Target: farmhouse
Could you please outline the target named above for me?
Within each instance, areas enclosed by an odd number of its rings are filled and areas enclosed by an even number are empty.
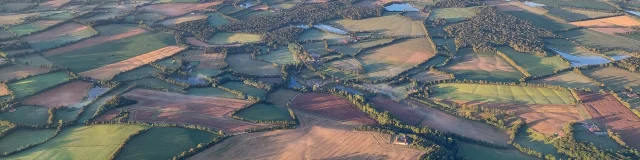
[[[393,143],[393,144],[400,145],[405,145],[405,146],[409,145],[408,141],[408,137],[404,134],[398,134],[400,135],[395,135],[395,137]]]

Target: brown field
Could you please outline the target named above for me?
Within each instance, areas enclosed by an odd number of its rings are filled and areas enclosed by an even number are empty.
[[[339,97],[330,94],[324,93],[304,93],[296,96],[292,101],[291,108],[297,109],[321,116],[339,120],[344,121],[348,121],[363,124],[370,124],[368,125],[376,124],[376,121],[370,118],[364,113],[359,110],[348,101]]]
[[[147,30],[140,28],[136,28],[126,32],[114,35],[102,35],[84,40],[67,46],[50,50],[43,53],[44,56],[49,56],[57,54],[64,53],[76,50],[93,46],[108,42],[109,42],[125,38],[141,34],[147,32]]]
[[[198,10],[202,10],[212,6],[215,6],[222,3],[222,1],[210,1],[212,2],[198,3],[167,3],[152,5],[145,6],[140,8],[139,10],[141,11],[148,12],[154,12],[159,13],[163,15],[171,17],[175,16],[179,16],[191,12]]]
[[[251,101],[225,98],[184,95],[179,93],[164,92],[143,89],[135,89],[122,95],[125,97],[138,101],[135,105],[128,106],[121,108],[131,112],[130,121],[153,122],[159,122],[179,124],[195,124],[209,126],[217,129],[221,129],[226,132],[241,132],[249,128],[260,126],[264,126],[233,119],[229,117],[232,111],[242,108],[252,103]],[[109,120],[114,117],[119,113],[118,108],[107,112],[97,118],[97,121]]]
[[[444,112],[427,106],[419,102],[411,100],[407,100],[407,103],[411,104],[411,106],[403,104],[381,96],[377,96],[371,100],[374,106],[374,107],[382,109],[389,112],[404,122],[413,125],[427,126],[440,131],[453,133],[465,136],[473,139],[480,140],[504,146],[507,146],[509,137],[505,132],[489,125],[473,121],[449,114]]]
[[[171,26],[185,22],[196,20],[203,19],[207,18],[209,16],[202,14],[189,14],[187,15],[178,17],[164,20],[157,23],[166,26]]]
[[[640,146],[640,138],[637,136],[640,135],[640,118],[633,113],[616,99],[616,98],[611,95],[591,94],[585,94],[587,93],[579,95],[583,101],[583,105],[582,105],[590,116],[600,124],[610,128],[613,132],[618,133],[627,144],[632,147],[639,148]]]
[[[48,31],[35,34],[25,37],[22,39],[30,43],[32,43],[41,42],[39,41],[54,39],[54,38],[66,35],[77,32],[82,31],[88,28],[88,27],[81,24],[70,22],[69,22],[48,30]]]
[[[71,1],[72,0],[53,0],[43,3],[39,4],[39,7],[46,7],[57,8]]]
[[[260,10],[268,10],[269,8],[269,6],[264,4],[262,4],[260,5],[254,6],[249,9],[253,10],[257,10],[255,11]]]
[[[13,64],[15,65],[0,68],[0,81],[4,81],[12,79],[19,79],[24,78],[30,75],[37,75],[48,72],[48,71],[52,69],[49,68],[32,66],[20,64]]]
[[[226,66],[225,58],[225,54],[219,53],[202,53],[205,51],[199,50],[191,50],[184,52],[184,56],[176,56],[180,59],[188,61],[199,61],[199,63],[197,67],[199,69],[220,69]]]
[[[495,6],[498,10],[503,11],[519,11],[524,10],[521,8],[513,5],[508,2],[501,0],[492,0],[490,1],[485,1],[486,4],[493,6]]]
[[[390,144],[390,135],[368,132],[354,131],[355,125],[306,114],[298,113],[297,116],[300,121],[300,125],[297,129],[250,133],[234,136],[220,143],[189,158],[191,160],[211,159],[213,156],[217,159],[391,159],[396,160],[407,159],[418,159],[424,152],[420,150],[408,148],[404,146]]]
[[[640,26],[640,21],[637,20],[631,17],[624,15],[622,16],[610,17],[606,18],[596,19],[583,21],[571,22],[570,24],[578,26],[585,26],[583,27],[592,26],[621,26],[625,27]]]
[[[435,55],[435,48],[432,49],[431,40],[423,38],[418,38],[414,39],[402,40],[396,43],[378,48],[366,51],[360,54],[357,58],[361,63],[366,72],[369,79],[385,78],[395,76],[406,70],[410,69],[421,63],[422,63],[429,59]]]
[[[42,92],[23,100],[23,104],[30,105],[34,105],[47,107],[51,108],[65,106],[69,106],[81,101],[86,95],[88,90],[92,88],[92,83],[85,82],[81,81],[73,81],[49,90]]]
[[[415,79],[421,82],[429,82],[443,80],[451,79],[451,77],[449,75],[438,72],[432,71],[423,71],[419,73],[410,77],[411,78]]]
[[[301,93],[293,90],[283,89],[278,89],[272,92],[267,96],[267,100],[272,102],[273,103],[278,106],[285,107],[287,107],[287,103]]]
[[[9,13],[5,14],[0,14],[0,25],[13,25],[18,24],[24,22],[24,20],[25,18],[39,15],[39,13],[32,13],[18,14]]]
[[[5,96],[10,94],[10,91],[7,86],[1,83],[0,84],[0,96]]]
[[[237,44],[219,45],[213,45],[203,41],[196,39],[198,38],[192,37],[187,37],[186,39],[187,43],[188,43],[195,46],[202,47],[215,47],[232,46],[239,46],[243,44]]]
[[[80,76],[89,77],[96,79],[104,80],[108,80],[112,78],[116,75],[121,72],[125,72],[155,61],[171,56],[187,48],[176,46],[169,46],[157,50],[134,57],[126,60],[111,64],[98,68],[83,72],[79,73]]]
[[[625,33],[634,31],[633,29],[625,28],[588,28],[591,30],[608,34],[614,35],[618,33]]]

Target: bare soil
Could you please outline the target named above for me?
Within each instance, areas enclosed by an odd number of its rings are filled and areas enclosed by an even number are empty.
[[[23,100],[23,104],[30,105],[35,105],[47,107],[51,108],[65,106],[69,106],[77,103],[81,101],[87,95],[87,91],[91,90],[92,83],[80,81],[73,81],[49,90],[42,92]]]
[[[359,110],[348,101],[339,97],[330,94],[324,93],[305,93],[296,96],[292,101],[291,108],[297,109],[321,116],[339,120],[352,122],[362,124],[366,124],[371,125],[376,124],[376,121],[370,118],[364,113]]]

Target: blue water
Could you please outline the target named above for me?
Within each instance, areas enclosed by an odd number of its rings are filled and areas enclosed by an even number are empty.
[[[87,99],[92,100],[90,99],[94,99],[98,96],[103,94],[109,90],[111,88],[97,86],[92,88],[87,92]]]
[[[290,77],[289,88],[302,88],[303,86],[301,85],[296,81],[294,77]]]
[[[536,2],[525,1],[524,4],[531,7],[539,7],[546,6],[545,4],[535,3]]]
[[[385,7],[386,10],[389,11],[419,11],[419,9],[415,7],[410,4],[406,3],[402,3],[404,4],[393,4]]]
[[[602,64],[611,62],[610,60],[600,56],[578,56],[572,55],[552,48],[550,49],[554,51],[557,53],[562,56],[570,62],[573,67],[577,67],[581,66],[592,65]]]
[[[640,12],[628,10],[624,10],[627,12],[634,15],[639,16],[640,16]]]

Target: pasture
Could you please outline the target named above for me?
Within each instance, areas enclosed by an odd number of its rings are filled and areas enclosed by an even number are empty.
[[[128,81],[137,79],[141,77],[148,77],[152,76],[156,73],[162,71],[150,65],[145,65],[129,71],[123,72],[117,75],[113,78],[110,80],[117,81]]]
[[[166,46],[168,47],[161,48],[129,59],[114,63],[90,70],[83,72],[79,72],[79,76],[90,77],[94,79],[105,80],[109,80],[115,76],[119,73],[128,71],[147,64],[173,55],[186,49],[187,48],[176,46]]]
[[[209,132],[199,130],[176,127],[154,127],[129,140],[121,150],[115,157],[117,159],[127,160],[152,159],[170,159],[184,151],[188,151],[190,148],[194,148],[199,144],[206,144],[218,136]]]
[[[376,121],[370,118],[364,113],[354,106],[348,101],[339,97],[330,94],[324,93],[304,93],[296,96],[291,102],[291,106],[295,111],[300,110],[306,113],[337,120],[369,125],[376,124]]]
[[[444,80],[450,79],[452,78],[448,75],[440,72],[432,71],[428,71],[428,70],[426,71],[422,71],[417,74],[411,76],[410,78],[415,79],[421,82],[430,82]]]
[[[89,121],[89,119],[93,118],[99,108],[103,105],[109,100],[113,98],[116,94],[120,94],[128,89],[126,88],[128,87],[118,87],[107,93],[100,98],[96,99],[92,102],[87,105],[88,106],[83,106],[83,111],[81,115],[77,118],[77,122],[80,123],[84,123]]]
[[[81,81],[73,81],[40,93],[30,97],[23,100],[22,103],[26,105],[33,105],[42,106],[50,108],[65,106],[69,106],[79,102],[87,95],[87,93],[92,86],[92,83]],[[51,98],[55,96],[57,98]]]
[[[19,64],[15,64],[10,66],[0,68],[0,81],[4,81],[12,79],[20,79],[28,77],[28,76],[37,75],[49,72],[51,70],[50,68],[42,67],[38,67],[29,65]]]
[[[182,60],[193,62],[199,62],[197,66],[197,69],[220,69],[228,65],[226,64],[225,60],[226,54],[220,53],[206,53],[202,50],[189,50],[184,52],[179,55],[173,56],[175,57]]]
[[[390,43],[394,40],[392,39],[380,39],[378,40],[362,41],[352,44],[331,46],[329,47],[339,53],[341,53],[347,55],[356,55],[365,49],[381,45]]]
[[[448,67],[440,68],[444,71],[454,74],[457,79],[477,80],[500,81],[516,81],[525,76],[517,70],[507,62],[503,58],[498,55],[494,53],[474,53],[472,49],[461,49],[456,57],[451,60],[447,66]]]
[[[342,40],[344,40],[348,38],[348,36],[336,34],[325,32],[315,28],[309,28],[311,29],[307,29],[300,34],[297,39],[299,41],[317,40],[321,40],[325,39],[329,42],[334,43],[336,43]]]
[[[166,89],[170,91],[179,91],[183,89],[185,87],[172,84],[154,77],[147,77],[149,78],[144,78],[131,81],[128,81],[125,86],[136,86],[136,85],[148,87],[156,89]]]
[[[258,42],[262,39],[261,35],[256,34],[240,33],[235,33],[221,32],[213,35],[208,41],[208,43],[216,45],[229,44],[238,44],[249,43]]]
[[[573,9],[563,8],[549,7],[545,7],[545,9],[549,11],[548,13],[552,15],[558,16],[567,21],[572,22],[580,20],[597,18],[604,17],[608,17],[616,15],[615,13],[598,12],[592,11]]]
[[[253,105],[246,109],[241,110],[241,111],[236,113],[235,115],[249,120],[258,121],[293,121],[293,119],[288,110],[282,106],[279,107],[271,104],[267,104],[259,103]]]
[[[98,34],[95,30],[89,27],[77,23],[70,22],[60,25],[43,32],[35,34],[30,35],[22,38],[30,44],[33,49],[40,51],[58,47],[65,44],[75,42],[92,36]]]
[[[253,59],[250,54],[232,54],[227,56],[225,60],[228,64],[231,70],[242,73],[246,74],[257,75],[281,75],[281,68],[273,66],[271,63],[269,63]]]
[[[29,23],[12,26],[7,28],[8,30],[16,36],[22,36],[26,35],[43,30],[44,30],[50,27],[58,24],[62,22],[63,21],[57,20],[40,20],[32,22]]]
[[[298,62],[298,58],[293,55],[286,46],[278,46],[278,48],[274,50],[270,49],[264,54],[256,56],[256,59],[262,60],[268,62],[274,63],[280,65],[290,64]]]
[[[48,111],[48,109],[44,107],[30,106],[20,106],[13,108],[16,110],[12,112],[6,112],[0,113],[0,120],[4,120],[17,123],[31,125],[41,125],[39,126],[47,125],[47,120],[49,116]]]
[[[458,155],[466,158],[469,157],[480,157],[493,160],[511,160],[515,159],[524,160],[534,160],[538,158],[527,155],[518,151],[514,149],[504,150],[495,149],[482,146],[474,144],[461,142],[462,143],[458,143],[459,148]]]
[[[311,43],[306,43],[302,45],[304,49],[312,55],[324,56],[328,54],[329,52],[325,47],[325,43],[323,42],[313,42]]]
[[[119,148],[126,138],[135,133],[148,128],[148,126],[134,125],[102,125],[80,126],[73,126],[61,131],[56,137],[42,144],[10,156],[5,159],[62,159],[66,158],[73,159],[106,159]]]
[[[172,45],[176,45],[175,38],[173,35],[164,33],[147,33],[104,43],[87,48],[83,48],[53,55],[47,57],[49,60],[61,66],[69,68],[72,72],[83,72],[98,68],[148,53]]]
[[[337,27],[352,32],[361,32],[370,31],[375,32],[380,35],[391,36],[422,36],[426,35],[423,24],[418,21],[414,21],[408,17],[404,17],[401,15],[387,15],[389,16],[376,17],[359,20],[348,20],[348,19],[333,21],[332,24]]]
[[[468,7],[466,8],[440,8],[436,9],[431,13],[429,15],[428,19],[430,20],[434,20],[440,18],[442,18],[446,19],[447,23],[453,23],[461,21],[467,18],[470,18],[476,15],[475,10],[476,7]]]
[[[60,72],[49,73],[31,77],[14,82],[7,85],[9,89],[13,91],[13,93],[17,99],[22,99],[37,93],[50,87],[51,87],[65,82],[73,78],[67,73],[62,71],[58,71]]]
[[[553,6],[566,6],[570,7],[581,8],[597,10],[617,10],[616,8],[604,2],[598,1],[580,1],[580,3],[576,3],[575,1],[555,0],[532,0],[532,2],[548,5]]]
[[[42,129],[38,130],[34,129],[24,129],[20,128],[0,138],[0,152],[4,153],[17,151],[18,149],[22,147],[39,143],[54,135],[56,129]]]
[[[611,48],[628,49],[638,51],[640,51],[640,46],[637,45],[640,41],[638,41],[626,38],[613,35],[606,34],[585,29],[579,29],[560,33],[559,34],[565,37],[575,41],[578,43],[591,47],[600,48]]]
[[[202,88],[191,88],[185,91],[187,95],[200,96],[213,97],[228,98],[232,98],[237,99],[238,97],[238,95],[226,91],[219,88],[211,87],[206,87]]]
[[[632,87],[634,91],[636,90],[640,90],[640,75],[632,73],[626,70],[615,68],[609,67],[604,68],[598,68],[583,70],[583,73],[587,76],[592,78],[599,82],[604,83],[605,87],[618,91],[625,90],[625,86]]]
[[[267,91],[259,88],[254,87],[250,85],[244,84],[243,82],[233,81],[229,81],[231,82],[222,83],[224,84],[220,85],[222,87],[233,90],[241,92],[245,95],[256,97],[263,99],[267,96]]]
[[[25,18],[37,16],[40,14],[38,13],[30,13],[14,14],[2,13],[4,14],[0,14],[0,25],[14,25],[22,23],[25,21]]]
[[[362,84],[360,88],[365,88],[372,92],[377,93],[383,94],[395,100],[401,100],[406,98],[412,91],[410,90],[414,87],[410,83],[406,83],[394,85],[381,83],[379,84]]]
[[[202,160],[214,157],[222,159],[251,159],[258,157],[269,159],[305,159],[305,157],[314,157],[320,159],[326,159],[338,157],[349,159],[416,159],[422,155],[424,151],[413,149],[403,146],[389,144],[389,135],[370,132],[352,131],[357,125],[345,122],[341,122],[308,114],[298,113],[297,115],[303,125],[295,129],[251,133],[234,136],[189,158],[189,160]],[[313,148],[308,147],[309,144],[315,144]]]
[[[357,60],[353,58],[349,57],[345,57],[347,58],[344,58],[326,63],[326,65],[339,70],[342,71],[350,71],[347,73],[359,73],[364,71],[363,68],[362,64]]]
[[[38,54],[31,54],[33,55],[29,55],[22,57],[16,57],[15,59],[15,63],[23,64],[27,65],[40,67],[41,66],[49,66],[54,64],[49,61],[42,56]]]
[[[445,83],[443,84],[439,84],[431,88],[434,93],[432,95],[438,99],[449,99],[457,101],[480,102],[503,103],[532,104],[558,104],[562,105],[567,104],[575,104],[575,101],[571,94],[568,90],[562,90],[536,87],[518,86],[479,84],[465,84]]]
[[[121,24],[110,24],[108,25],[104,25],[96,27],[95,29],[99,34],[98,36],[94,37],[69,45],[62,47],[49,50],[43,53],[43,55],[48,57],[53,55],[75,51],[85,48],[88,48],[102,44],[123,39],[145,33],[148,31],[145,29],[139,28],[135,25]]]
[[[295,97],[301,93],[293,90],[284,89],[280,88],[270,93],[267,97],[267,101],[269,101],[278,106],[283,107],[288,107],[287,104]]]
[[[556,70],[564,69],[572,66],[557,56],[542,57],[527,53],[518,52],[513,49],[509,47],[499,47],[497,49],[511,59],[518,65],[522,67],[529,73],[533,76],[540,75],[552,74]]]
[[[542,15],[533,13],[528,11],[523,10],[521,11],[508,11],[504,13],[506,13],[514,16],[521,19],[526,20],[530,22],[535,26],[541,28],[551,31],[558,31],[565,30],[573,28],[575,28],[575,26],[568,24],[549,18]]]
[[[640,21],[629,16],[623,15],[624,16],[619,16],[604,18],[589,20],[582,21],[572,22],[570,24],[578,26],[587,27],[597,26],[598,27],[627,27],[640,26]]]
[[[366,74],[367,78],[375,80],[376,79],[380,79],[395,76],[424,62],[436,54],[435,48],[432,48],[432,43],[429,39],[421,38],[411,39],[401,41],[370,50],[365,51],[357,56],[357,60],[361,62]]]
[[[580,125],[575,125],[574,128],[574,137],[576,140],[594,144],[595,145],[604,149],[610,149],[614,151],[618,151],[624,148],[608,136],[603,136],[597,135],[590,131],[586,128]]]
[[[171,17],[183,15],[197,10],[202,10],[212,6],[215,6],[222,3],[221,1],[211,1],[213,2],[197,3],[165,3],[159,4],[149,5],[142,7],[139,8],[140,11],[146,12],[159,13],[165,16]]]
[[[166,18],[167,17],[163,15],[158,13],[143,13],[136,15],[132,17],[135,20],[139,21],[143,21],[143,23],[147,25],[151,25],[155,24],[155,22],[162,20]]]
[[[568,72],[561,73],[543,79],[539,79],[526,82],[528,83],[539,84],[544,84],[555,85],[570,88],[589,88],[593,90],[595,90],[599,89],[599,86],[594,82],[589,79],[589,78],[572,71],[568,71]]]
[[[209,13],[208,16],[207,20],[209,25],[215,27],[222,26],[220,25],[228,24],[229,22],[229,20],[228,20],[218,13]]]
[[[524,127],[515,137],[514,141],[523,146],[524,147],[530,148],[543,154],[544,155],[550,154],[558,158],[566,158],[566,157],[559,154],[556,150],[553,145],[553,141],[549,141],[545,140],[545,135],[538,132],[528,127]]]
[[[83,107],[87,105],[92,101],[90,100],[85,100],[78,103],[74,104],[74,106],[70,106],[69,108],[61,109],[56,109],[54,113],[54,122],[58,122],[61,120],[64,122],[68,122],[75,121],[81,111],[80,109],[75,107],[75,106],[79,106]]]

